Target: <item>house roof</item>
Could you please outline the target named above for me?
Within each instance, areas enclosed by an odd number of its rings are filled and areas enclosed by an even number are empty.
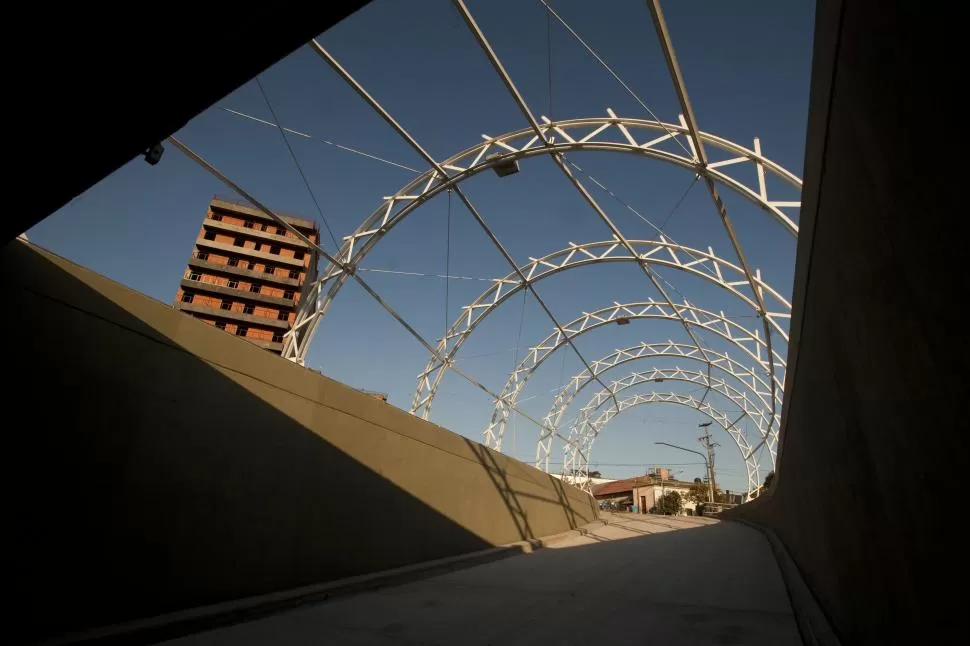
[[[660,482],[657,478],[645,476],[636,477],[607,483],[592,488],[594,497],[608,496],[630,492],[635,487],[655,485],[659,486]],[[689,487],[695,483],[668,479],[663,480],[664,486],[673,487]]]

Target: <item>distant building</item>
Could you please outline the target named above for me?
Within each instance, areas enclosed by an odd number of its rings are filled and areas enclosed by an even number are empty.
[[[215,197],[210,204],[176,295],[175,308],[277,354],[283,351],[283,335],[291,328],[306,282],[315,276],[317,260],[314,250],[261,211],[245,204]],[[283,215],[285,220],[315,243],[319,244],[319,229],[312,221]]]
[[[651,474],[607,483],[593,487],[592,494],[597,501],[631,511],[635,508],[638,513],[649,513],[661,496],[672,491],[677,491],[681,496],[683,503],[683,513],[692,515],[695,510],[695,504],[686,497],[693,483],[659,477],[663,473],[669,474],[669,469],[656,469]]]

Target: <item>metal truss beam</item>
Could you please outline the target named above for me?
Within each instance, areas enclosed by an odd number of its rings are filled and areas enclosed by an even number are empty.
[[[558,139],[547,146],[535,146],[538,140],[530,127],[495,137],[483,135],[483,141],[452,156],[439,165],[453,173],[445,179],[432,167],[390,196],[347,237],[337,257],[340,263],[331,263],[309,287],[308,297],[301,302],[292,332],[287,334],[283,357],[302,364],[320,320],[348,278],[344,267],[357,267],[369,252],[399,223],[419,207],[443,192],[499,163],[561,152],[578,151],[616,152],[636,155],[675,164],[693,171],[696,166],[694,158],[661,149],[671,138],[668,132],[674,137],[686,137],[687,129],[683,125],[611,116],[607,118],[593,118],[566,120],[546,124]],[[798,228],[780,209],[799,206],[799,202],[787,202],[770,198],[761,180],[751,187],[741,178],[727,175],[725,171],[756,167],[760,179],[768,172],[799,191],[802,183],[795,175],[761,156],[758,140],[751,150],[706,132],[699,135],[712,148],[729,156],[723,161],[710,163],[708,173],[720,183],[735,191],[764,210],[795,236]]]
[[[373,109],[422,157],[433,167],[438,181],[448,179],[448,172],[429,153],[422,148],[409,132],[394,119],[333,56],[314,39],[310,44],[313,50],[352,87],[365,102]],[[455,185],[451,188],[496,248],[530,291],[537,302],[556,327],[561,330],[561,326],[551,310],[532,285],[521,272],[518,265],[459,186]],[[570,346],[584,366],[589,367],[588,363],[575,345],[570,342]],[[443,368],[448,369],[449,365],[444,363]]]
[[[587,432],[579,433],[579,440],[564,447],[564,474],[585,473],[586,477],[576,484],[588,488],[588,467],[593,443],[598,435],[608,423],[621,413],[646,404],[676,404],[697,410],[706,415],[735,438],[731,431],[742,418],[746,417],[743,413],[733,420],[723,412],[714,407],[708,402],[701,402],[690,394],[650,392],[637,394],[621,401],[619,407],[613,406],[605,411],[594,421],[586,425]],[[750,455],[745,461],[748,485],[747,500],[760,484],[760,466],[741,435],[739,448],[743,456]]]
[[[659,358],[674,358],[706,363],[692,346],[667,341],[662,343],[642,343],[636,346],[617,350],[609,355],[591,362],[601,375],[607,371],[631,362]],[[735,379],[760,401],[760,415],[767,416],[778,407],[772,407],[769,400],[770,394],[767,383],[753,370],[735,361],[726,354],[718,354],[713,365],[718,371]],[[556,394],[549,411],[543,419],[545,427],[558,429],[566,410],[592,380],[584,371],[572,377],[565,387]],[[553,435],[542,432],[537,443],[536,467],[548,471]],[[777,440],[777,428],[768,444],[774,463]]]
[[[758,365],[767,372],[767,364],[762,353],[766,349],[764,343],[757,334],[721,314],[716,314],[686,303],[677,305],[674,313],[666,303],[650,300],[642,302],[623,304],[615,303],[611,306],[588,312],[563,326],[572,338],[610,324],[615,324],[618,320],[653,319],[679,321],[683,317],[691,326],[713,333],[742,350]],[[510,411],[503,403],[515,403],[534,371],[566,342],[558,329],[529,349],[522,360],[510,375],[502,392],[502,398],[497,402],[490,421],[483,434],[485,445],[501,450],[503,437]],[[726,363],[736,363],[728,357],[710,349],[705,356],[693,346],[683,346],[670,341],[664,345],[675,355],[701,361],[713,367]],[[781,403],[780,391],[783,387],[783,378],[776,379],[776,389],[749,368],[745,368],[767,392],[757,390],[757,386],[752,386],[752,392],[763,398],[764,405],[773,415]],[[547,416],[544,420],[547,430],[540,433],[539,447],[551,439],[550,429],[558,428],[559,416]],[[595,360],[591,364],[596,373],[582,372],[586,379],[595,381],[606,365],[602,360]],[[784,368],[784,359],[776,355],[775,360]],[[576,383],[579,377],[574,377],[569,384]],[[777,401],[771,402],[772,390]],[[692,352],[685,352],[682,348],[690,348]],[[640,350],[650,345],[642,344]]]
[[[581,245],[572,244],[565,249],[531,260],[530,264],[502,279],[498,279],[473,302],[463,308],[464,312],[451,327],[442,342],[447,346],[440,353],[451,361],[461,346],[478,325],[496,308],[524,287],[518,276],[524,274],[530,284],[565,270],[588,265],[615,261],[646,263],[680,270],[714,283],[727,291],[755,310],[757,306],[752,297],[740,290],[748,285],[740,268],[717,257],[712,250],[704,252],[667,241],[638,241],[630,241],[635,251],[631,254],[617,241],[592,242]],[[418,377],[418,387],[412,402],[411,412],[426,418],[443,374],[440,362],[432,359]],[[774,310],[767,317],[778,333],[787,340],[787,330],[780,324],[790,318],[791,306],[779,293],[758,278],[757,289],[772,298]],[[689,320],[690,316],[679,306],[656,302],[654,303],[678,314],[678,320]],[[774,361],[759,355],[757,362],[769,373]],[[760,353],[762,341],[760,334],[755,333],[756,344],[752,347]],[[768,384],[775,383],[773,374]]]
[[[452,0],[516,103],[534,131],[537,138],[546,146],[551,146],[546,131],[538,122],[482,31],[474,19],[463,0]],[[610,230],[613,236],[634,256],[635,252],[629,241],[582,183],[573,174],[565,162],[562,154],[554,153],[552,159],[589,205]],[[657,291],[670,306],[674,305],[667,291],[647,264],[640,262],[637,265]],[[706,349],[685,320],[681,319],[681,324],[689,338],[700,351],[706,354]]]
[[[701,174],[725,230],[730,240],[740,264],[755,294],[759,307],[759,314],[765,318],[766,312],[762,296],[755,287],[755,277],[746,258],[739,240],[724,203],[719,194],[716,184],[707,172],[709,163],[703,142],[699,135],[700,130],[687,92],[686,85],[676,55],[659,0],[648,0],[652,18],[683,113],[693,151],[697,159],[698,173]],[[764,321],[765,340],[770,349],[772,340],[770,326]]]

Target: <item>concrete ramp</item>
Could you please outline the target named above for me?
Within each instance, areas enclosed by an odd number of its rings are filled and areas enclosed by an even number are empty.
[[[10,612],[15,642],[76,633],[140,619],[481,550],[491,546],[563,532],[595,520],[598,508],[588,495],[537,470],[278,357],[61,258],[21,242],[11,242],[0,254],[9,300],[2,326],[7,343],[4,399],[6,403],[5,556],[16,594]]]

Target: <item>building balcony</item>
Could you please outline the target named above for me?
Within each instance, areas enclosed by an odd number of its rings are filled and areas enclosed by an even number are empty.
[[[294,300],[251,292],[247,289],[242,289],[208,283],[190,279],[184,279],[180,282],[181,288],[197,292],[202,292],[223,295],[236,300],[245,300],[274,305],[291,311],[297,306]]]
[[[248,248],[207,240],[201,237],[196,240],[196,247],[222,252],[228,255],[233,255],[242,258],[263,260],[275,265],[279,265],[303,270],[305,260],[298,260],[294,258],[256,250],[251,248]]]
[[[241,312],[229,310],[192,303],[176,303],[175,307],[180,310],[185,312],[198,314],[214,318],[218,318],[231,320],[239,322],[244,322],[257,327],[272,328],[285,331],[289,329],[289,322],[285,320],[279,320],[274,318],[252,315]]]
[[[187,263],[189,267],[195,268],[204,271],[216,273],[229,274],[272,284],[293,287],[295,291],[299,291],[301,285],[300,280],[243,268],[222,263],[215,263],[192,256]]]
[[[307,244],[295,237],[287,237],[266,231],[227,223],[209,218],[205,218],[202,225],[206,228],[248,237],[270,242],[272,244],[277,244],[284,245],[308,252],[310,248]]]
[[[262,211],[246,204],[240,203],[234,200],[216,196],[210,203],[210,208],[221,210],[227,212],[246,216],[262,222],[271,223],[275,225],[276,221]],[[313,221],[288,215],[285,215],[278,211],[274,210],[275,213],[280,216],[282,220],[301,230],[307,234],[319,232]]]

